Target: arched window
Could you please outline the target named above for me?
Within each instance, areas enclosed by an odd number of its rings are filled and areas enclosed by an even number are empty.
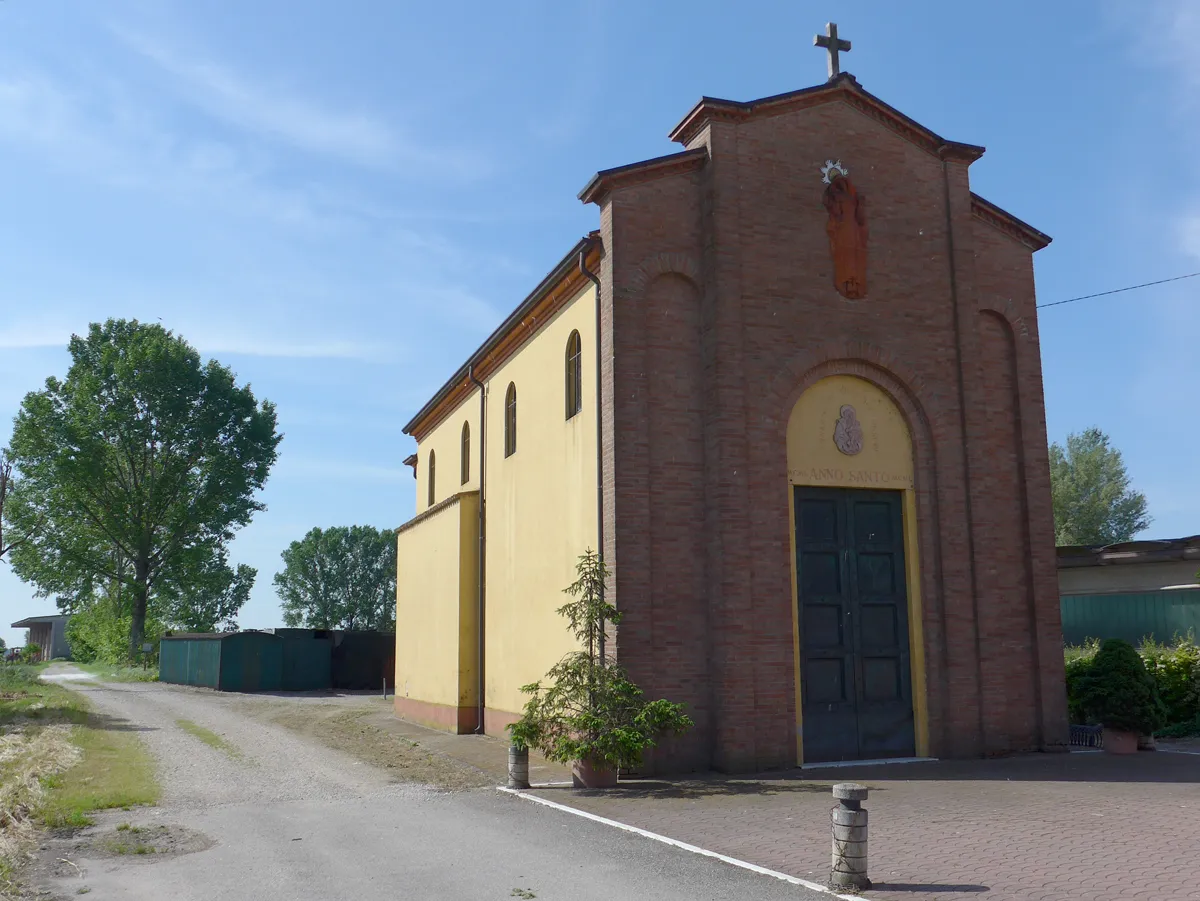
[[[461,442],[460,483],[465,484],[469,481],[470,475],[470,432],[469,423],[464,422],[462,429]]]
[[[578,331],[573,331],[569,337],[566,346],[565,393],[565,405],[566,419],[570,419],[580,412],[582,408],[582,358],[581,339]]]
[[[427,486],[428,500],[427,506],[431,507],[435,505],[435,489],[436,467],[435,453],[431,450],[429,454],[428,469],[428,482]]]
[[[516,452],[517,442],[517,395],[515,385],[511,382],[506,391],[504,413],[504,454],[506,458]]]

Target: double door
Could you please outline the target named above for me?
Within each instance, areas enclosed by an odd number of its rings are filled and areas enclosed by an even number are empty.
[[[901,492],[796,487],[794,497],[801,662],[801,680],[804,759],[806,763],[914,756],[915,750]]]

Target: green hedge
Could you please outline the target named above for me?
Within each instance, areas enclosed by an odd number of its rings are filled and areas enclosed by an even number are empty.
[[[1137,650],[1166,710],[1166,726],[1155,733],[1164,737],[1183,737],[1200,733],[1200,648],[1191,634],[1168,645],[1147,638]],[[1068,646],[1065,650],[1066,683],[1070,721],[1077,724],[1090,722],[1081,700],[1081,688],[1092,670],[1094,658],[1100,647],[1100,641],[1090,641],[1082,646]]]

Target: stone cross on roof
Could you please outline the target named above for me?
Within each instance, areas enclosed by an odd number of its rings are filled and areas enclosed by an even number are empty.
[[[851,48],[851,41],[839,39],[836,23],[826,23],[826,35],[815,35],[814,40],[814,46],[825,48],[828,54],[828,74],[830,81],[840,73],[839,51],[849,52]]]

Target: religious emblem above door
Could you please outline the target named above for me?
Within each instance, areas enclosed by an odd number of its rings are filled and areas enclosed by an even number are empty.
[[[829,216],[826,225],[834,271],[834,284],[839,293],[849,299],[857,300],[867,296],[867,243],[868,233],[865,209],[865,201],[849,178],[849,171],[840,161],[828,160],[821,170],[826,187],[822,200]]]

